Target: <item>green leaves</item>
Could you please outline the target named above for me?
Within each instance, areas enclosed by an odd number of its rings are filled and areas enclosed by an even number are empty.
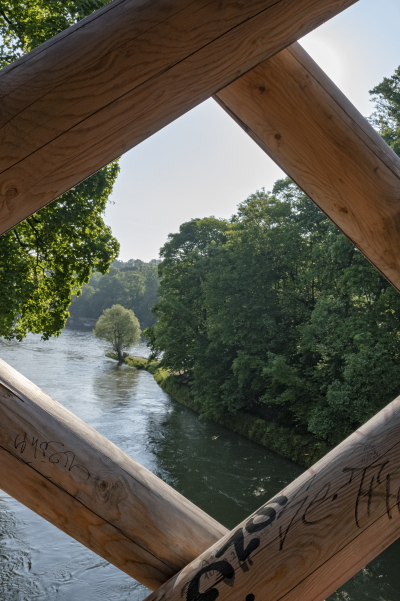
[[[119,243],[112,235],[109,227],[105,225],[101,216],[105,209],[108,198],[119,169],[115,162],[80,184],[0,238],[0,276],[2,284],[0,288],[0,335],[9,339],[15,337],[20,340],[29,332],[42,333],[44,339],[59,333],[65,324],[72,295],[80,292],[82,285],[88,281],[93,270],[104,274],[119,251]]]
[[[141,332],[139,323],[133,311],[126,309],[120,305],[114,305],[110,308],[105,310],[103,314],[99,319],[94,330],[95,336],[106,341],[112,351],[116,352],[119,360],[122,360],[122,351],[128,349],[140,339]]]
[[[258,191],[241,204],[237,213],[230,222],[198,219],[182,225],[178,234],[171,235],[162,250],[160,294],[155,310],[159,322],[147,332],[153,352],[162,355],[162,365],[191,381],[191,392],[206,416],[218,417],[244,409],[285,426],[296,427],[299,433],[310,432],[333,445],[374,414],[400,392],[400,297],[361,254],[290,180],[277,181],[273,194]]]
[[[0,37],[2,41],[0,48],[0,68],[15,60],[20,56],[30,51],[58,33],[98,9],[107,4],[110,0],[26,0],[22,1],[16,0],[0,0]]]
[[[376,110],[372,117],[371,122],[377,127],[380,134],[392,149],[400,156],[400,66],[391,77],[386,78],[377,86],[370,91],[376,106]]]
[[[0,238],[0,336],[22,339],[29,331],[42,334],[44,339],[60,333],[68,316],[68,308],[73,294],[79,294],[83,284],[87,282],[94,270],[104,274],[118,254],[119,244],[101,218],[119,170],[118,163],[114,162],[93,175],[80,184]],[[13,0],[0,0],[0,66],[4,66],[103,5],[108,3],[104,0],[26,0],[22,2]]]

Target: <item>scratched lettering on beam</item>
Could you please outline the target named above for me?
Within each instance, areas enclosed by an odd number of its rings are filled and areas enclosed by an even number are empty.
[[[400,404],[397,399],[387,408],[279,494],[263,506],[249,518],[176,576],[167,586],[149,596],[147,601],[175,600],[198,601],[224,601],[232,596],[243,601],[261,601],[267,598],[272,601],[288,593],[297,585],[290,578],[291,573],[303,574],[305,578],[356,541],[358,537],[379,521],[379,527],[383,529],[388,522],[400,529]],[[287,582],[287,589],[281,584]]]
[[[58,466],[70,472],[74,469],[80,471],[83,479],[88,480],[90,476],[89,470],[82,464],[75,462],[76,454],[71,450],[67,450],[62,442],[51,440],[42,440],[34,435],[29,436],[25,431],[23,434],[17,434],[14,440],[14,449],[18,451],[20,459],[25,463],[33,466],[38,462],[42,463],[58,464]]]
[[[76,483],[84,483],[91,479],[100,480],[92,475],[83,460],[78,460],[76,455],[77,451],[66,446],[62,440],[49,439],[35,427],[21,417],[17,418],[21,425],[21,430],[15,430],[11,424],[14,423],[13,416],[17,415],[17,406],[24,401],[0,384],[0,400],[6,401],[1,405],[0,416],[0,447],[12,454],[15,458],[29,466],[49,480],[54,481],[53,467],[61,472],[60,476],[69,474]],[[10,434],[14,429],[14,435]]]

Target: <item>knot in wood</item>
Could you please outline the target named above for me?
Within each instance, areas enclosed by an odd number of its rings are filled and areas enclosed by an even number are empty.
[[[6,198],[13,198],[17,196],[19,192],[17,188],[15,187],[10,187],[6,192],[5,194]]]

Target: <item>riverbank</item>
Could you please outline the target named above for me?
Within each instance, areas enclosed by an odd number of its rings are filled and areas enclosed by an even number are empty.
[[[215,421],[226,428],[255,442],[270,450],[307,468],[312,465],[332,449],[323,442],[316,441],[310,436],[299,435],[293,430],[265,420],[244,411],[240,411]],[[182,382],[180,378],[159,367],[159,361],[149,363],[146,358],[134,356],[126,356],[123,361],[128,365],[140,369],[144,369],[152,374],[159,386],[174,400],[184,405],[200,415],[201,409],[191,395],[190,387]],[[107,353],[108,358],[117,359],[117,354]]]

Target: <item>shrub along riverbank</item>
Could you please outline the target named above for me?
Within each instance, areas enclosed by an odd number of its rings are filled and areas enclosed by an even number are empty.
[[[332,448],[323,442],[317,441],[310,436],[297,434],[294,429],[288,428],[266,420],[245,411],[239,411],[235,414],[229,414],[224,417],[212,419],[217,423],[228,429],[253,441],[304,467],[309,467],[326,454]],[[159,366],[159,361],[150,362],[146,359],[139,357],[129,356],[124,358],[124,362],[129,366],[148,371],[164,391],[174,400],[184,405],[199,414],[201,413],[201,406],[194,399],[189,386],[183,382],[182,377],[171,374],[166,370]],[[117,359],[116,355],[112,353],[107,353],[108,358]]]

